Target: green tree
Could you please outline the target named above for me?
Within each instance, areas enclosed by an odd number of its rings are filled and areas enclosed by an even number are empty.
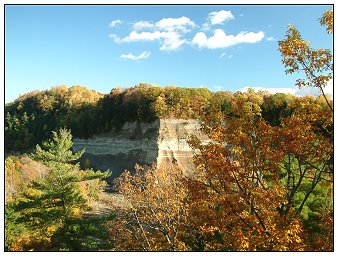
[[[79,164],[72,164],[71,162],[78,160],[84,152],[84,150],[74,153],[72,151],[72,136],[69,130],[64,129],[60,129],[58,133],[54,132],[52,140],[43,142],[41,146],[37,144],[35,152],[30,156],[35,160],[42,162],[48,169],[48,173],[46,177],[37,179],[33,181],[31,187],[25,194],[23,199],[18,204],[16,208],[22,216],[21,220],[29,226],[31,230],[49,238],[55,231],[61,227],[68,218],[80,216],[86,205],[84,195],[81,188],[81,182],[91,180],[100,179],[110,176],[109,172],[80,171]]]
[[[6,204],[5,207],[5,250],[7,251],[11,250],[12,245],[16,242],[17,238],[24,232],[24,225],[18,221],[19,217],[20,217],[18,213],[14,210],[13,205],[14,204]]]

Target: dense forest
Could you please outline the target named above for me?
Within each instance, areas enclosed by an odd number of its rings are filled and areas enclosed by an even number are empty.
[[[47,90],[28,93],[5,105],[5,251],[246,251],[333,251],[333,100],[327,95],[299,97],[283,93],[271,94],[266,91],[228,92],[212,92],[204,88],[195,89],[171,86],[163,87],[147,84],[141,84],[129,89],[113,88],[109,94],[102,94],[81,86],[67,87],[63,85]],[[196,168],[193,177],[185,177],[176,165],[161,167],[136,165],[134,171],[126,171],[110,185],[119,193],[115,196],[103,191],[107,185],[104,179],[110,175],[109,171],[96,171],[88,167],[81,169],[78,160],[85,151],[72,152],[72,137],[86,138],[115,129],[119,130],[126,121],[150,122],[159,118],[199,119],[202,125],[202,130],[210,139],[210,143],[204,144],[194,135],[190,136],[189,144],[195,150],[194,161]],[[332,76],[332,55],[328,50],[312,49],[295,27],[289,26],[285,39],[278,43],[286,73],[304,72],[306,78],[297,81],[297,86],[309,86],[318,88],[321,92]],[[333,32],[333,11],[326,11],[319,23],[327,27],[328,34]],[[99,201],[110,207],[109,214],[92,215],[92,210]],[[117,207],[117,197],[120,201]]]
[[[6,105],[5,109],[6,115],[6,150],[14,151],[32,148],[34,145],[50,137],[51,131],[55,130],[59,127],[66,127],[72,130],[73,136],[81,138],[87,138],[99,133],[108,131],[112,129],[119,129],[125,122],[132,121],[140,121],[149,122],[159,118],[168,118],[172,117],[189,118],[199,118],[204,109],[211,104],[212,94],[208,89],[191,89],[175,87],[174,86],[163,88],[158,86],[146,84],[141,84],[129,89],[112,89],[110,94],[104,95],[80,86],[75,86],[68,88],[65,86],[60,86],[44,91],[35,91],[22,96],[12,103]],[[224,96],[228,95],[224,92]]]

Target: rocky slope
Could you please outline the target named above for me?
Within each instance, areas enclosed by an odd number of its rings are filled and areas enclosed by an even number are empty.
[[[76,151],[86,148],[86,152],[81,159],[81,165],[89,165],[95,169],[99,169],[103,170],[110,169],[112,172],[112,178],[116,177],[121,174],[124,170],[132,170],[136,163],[149,165],[155,163],[160,166],[170,163],[176,164],[183,169],[185,173],[189,175],[194,168],[192,160],[193,152],[187,142],[189,135],[194,134],[206,143],[209,139],[199,131],[200,125],[197,120],[171,119],[161,119],[150,123],[131,122],[127,123],[118,131],[113,131],[95,136],[89,139],[82,139],[74,138],[74,143],[73,150]]]

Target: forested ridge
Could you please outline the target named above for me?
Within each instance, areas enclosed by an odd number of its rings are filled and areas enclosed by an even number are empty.
[[[252,99],[262,111],[262,117],[272,125],[279,125],[282,117],[290,116],[293,112],[300,99],[292,95],[279,93],[271,94],[266,91],[255,92],[254,90],[233,93],[225,91],[212,92],[205,88],[184,88],[172,86],[163,88],[159,86],[146,84],[141,84],[128,89],[112,89],[110,94],[102,94],[81,86],[74,86],[69,88],[63,85],[44,91],[34,91],[23,95],[13,102],[5,105],[5,151],[23,151],[31,149],[37,144],[50,137],[52,132],[62,127],[70,129],[74,137],[83,138],[88,138],[96,134],[107,132],[113,129],[119,129],[126,122],[138,121],[143,122],[150,122],[158,118],[177,118],[202,120],[204,116],[216,111],[226,111],[236,98]],[[316,104],[325,109],[325,102],[322,96],[317,98],[308,96],[301,99],[312,104]]]
[[[6,150],[18,150],[27,149],[42,141],[50,136],[51,132],[59,127],[66,127],[72,130],[74,137],[87,138],[99,133],[108,131],[112,129],[119,129],[125,122],[132,121],[150,122],[158,118],[168,118],[172,117],[187,118],[199,118],[205,107],[209,104],[212,94],[208,89],[190,89],[171,86],[164,88],[158,86],[146,84],[140,84],[136,86],[128,89],[112,89],[110,93],[105,95],[81,86],[75,86],[68,88],[64,85],[40,92],[36,91],[26,94],[20,97],[12,103],[6,104]]]
[[[298,87],[309,86],[318,88],[322,94],[317,97],[308,96],[302,97],[279,93],[275,94],[250,89],[246,92],[213,92],[203,88],[196,89],[171,86],[163,88],[155,85],[143,84],[127,89],[112,89],[109,94],[102,94],[81,86],[58,86],[49,90],[27,93],[5,107],[5,251],[233,251],[333,251],[333,100],[322,91],[333,75],[332,55],[329,50],[311,48],[296,28],[290,25],[283,40],[278,45],[286,73],[303,72],[304,78],[296,81]],[[103,192],[107,185],[104,181],[111,172],[90,169],[88,165],[81,170],[78,160],[85,151],[72,152],[72,137],[86,138],[113,129],[120,129],[124,123],[132,121],[150,122],[158,118],[169,118],[198,119],[201,123],[201,129],[210,139],[210,143],[204,144],[194,135],[190,135],[189,144],[194,151],[195,174],[187,178],[177,166],[135,166],[135,170],[127,170],[110,185],[118,194]],[[329,34],[333,33],[333,11],[326,11],[320,21]],[[96,204],[104,204],[107,211],[94,214]]]

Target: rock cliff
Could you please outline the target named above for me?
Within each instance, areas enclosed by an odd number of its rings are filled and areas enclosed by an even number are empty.
[[[109,169],[112,171],[112,178],[116,177],[121,174],[124,170],[132,170],[135,164],[148,165],[155,163],[159,166],[170,163],[177,164],[187,175],[191,174],[194,167],[192,159],[193,153],[187,142],[190,135],[193,134],[200,138],[203,142],[208,142],[208,137],[203,134],[199,131],[200,124],[197,120],[171,119],[160,119],[151,123],[131,122],[125,123],[123,127],[118,131],[113,130],[107,133],[97,135],[89,139],[82,139],[74,138],[73,150],[76,151],[86,148],[86,152],[81,159],[81,164],[86,165],[90,164],[92,168],[104,170]]]

